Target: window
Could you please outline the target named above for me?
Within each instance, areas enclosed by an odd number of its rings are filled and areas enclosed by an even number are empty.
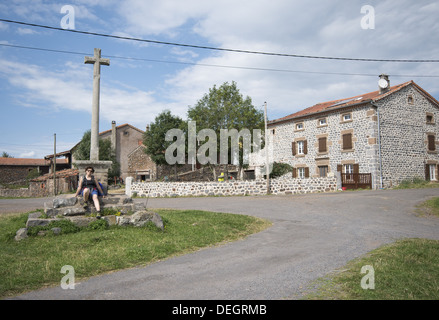
[[[352,119],[352,115],[351,113],[347,113],[342,115],[342,120],[343,122],[347,121],[351,121]]]
[[[319,145],[319,147],[318,152],[321,153],[327,152],[327,139],[326,137],[322,137],[318,139]]]
[[[305,178],[305,168],[297,168],[298,178],[302,179]]]
[[[343,166],[343,173],[351,174],[354,173],[354,165],[352,164],[346,164],[344,165]]]
[[[434,124],[434,118],[432,113],[427,113],[426,116],[426,123],[429,124]]]
[[[328,172],[328,166],[320,166],[318,167],[319,171],[319,177],[326,177]]]
[[[298,149],[298,154],[304,154],[304,141],[300,141],[297,143]]]
[[[436,166],[435,164],[431,164],[427,166],[429,166],[429,176],[430,180],[436,180]]]
[[[304,127],[303,123],[297,123],[296,126],[296,130],[303,130],[304,128]]]
[[[434,151],[436,150],[435,143],[435,135],[430,134],[429,136],[428,134],[428,151]]]
[[[326,126],[327,124],[327,118],[322,118],[318,120],[318,126]]]
[[[408,104],[414,104],[414,99],[412,95],[408,95],[407,100]]]
[[[301,167],[297,168],[293,168],[293,178],[298,178],[300,179],[309,178],[309,168],[307,167]]]
[[[307,141],[305,140],[299,140],[301,141],[293,142],[292,143],[292,152],[293,156],[299,155],[303,155],[307,154]]]
[[[353,149],[352,138],[352,133],[347,133],[342,135],[342,149],[345,150],[349,150]]]

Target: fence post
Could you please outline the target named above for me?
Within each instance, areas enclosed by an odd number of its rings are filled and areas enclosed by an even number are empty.
[[[125,180],[125,194],[129,197],[131,197],[132,193],[132,190],[131,192],[133,178],[131,177],[127,177]]]
[[[337,180],[336,186],[337,190],[341,190],[342,188],[342,178],[341,173],[342,172],[338,171],[336,173],[335,171],[336,182]]]

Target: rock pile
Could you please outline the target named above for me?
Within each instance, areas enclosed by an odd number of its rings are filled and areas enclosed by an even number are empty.
[[[51,202],[44,203],[44,215],[40,212],[30,213],[26,224],[26,228],[22,228],[17,231],[15,238],[18,241],[27,237],[27,232],[28,228],[36,226],[46,226],[54,221],[67,219],[74,223],[77,227],[85,227],[97,219],[91,215],[97,212],[93,204],[89,202],[88,207],[84,208],[83,198],[75,197],[71,196],[61,196],[57,197]],[[99,198],[101,207],[101,211],[105,212],[105,209],[112,209],[111,211],[116,213],[113,215],[105,215],[101,218],[107,221],[109,225],[119,225],[123,226],[132,225],[137,227],[141,227],[151,222],[161,229],[164,229],[162,218],[157,213],[146,210],[146,206],[141,203],[134,203],[132,198],[122,195],[109,195],[105,198]],[[53,233],[58,234],[61,232],[60,228],[51,228]]]

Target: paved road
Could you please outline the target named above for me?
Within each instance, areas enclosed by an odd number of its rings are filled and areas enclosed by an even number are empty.
[[[149,199],[148,208],[173,208],[198,209],[245,214],[269,219],[273,222],[273,226],[259,233],[250,236],[243,240],[173,258],[144,267],[125,270],[91,278],[76,285],[75,290],[64,290],[58,287],[34,291],[15,298],[22,299],[269,299],[298,298],[310,282],[341,267],[348,261],[382,245],[401,238],[416,237],[439,239],[439,218],[429,217],[418,217],[413,213],[415,205],[433,196],[439,196],[439,189],[417,189],[409,190],[366,191],[288,196],[225,197]],[[375,284],[380,285],[377,278]]]

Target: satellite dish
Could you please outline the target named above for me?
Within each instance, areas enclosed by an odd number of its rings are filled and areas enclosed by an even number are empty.
[[[388,85],[388,81],[386,81],[386,80],[382,78],[382,80],[381,78],[378,82],[379,87],[383,89],[386,89],[387,88],[389,84]]]

